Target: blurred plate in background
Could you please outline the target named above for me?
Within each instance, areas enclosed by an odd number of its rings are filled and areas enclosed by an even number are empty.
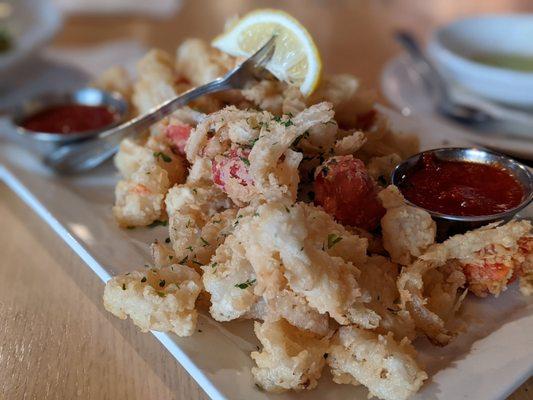
[[[435,109],[433,103],[424,86],[423,82],[410,66],[410,62],[406,56],[399,56],[390,61],[383,70],[381,80],[382,91],[387,100],[405,116],[414,116],[433,125],[435,130],[434,134],[445,140],[452,142],[456,140],[466,141],[472,145],[485,147],[523,158],[533,160],[533,125],[531,129],[531,136],[515,135],[476,129],[455,123],[441,116]]]
[[[59,12],[55,6],[48,0],[18,0],[6,1],[0,0],[0,5],[5,15],[0,20],[0,25],[4,27],[11,39],[12,43],[6,51],[0,53],[0,81],[3,74],[14,67],[26,58],[29,54],[34,52],[45,44],[50,41],[61,25],[61,17]]]

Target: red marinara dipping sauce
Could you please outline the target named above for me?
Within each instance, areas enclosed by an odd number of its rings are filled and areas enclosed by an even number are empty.
[[[497,166],[472,162],[452,161],[440,160],[433,154],[423,154],[415,166],[408,171],[398,185],[401,192],[410,202],[426,209],[448,215],[465,216],[474,216],[491,215],[503,212],[518,206],[523,199],[524,191],[518,180],[505,170]]]
[[[105,106],[93,106],[77,104],[63,104],[49,107],[40,111],[24,120],[21,125],[25,129],[37,132],[56,133],[64,134],[85,132],[100,129],[115,122],[116,114]]]

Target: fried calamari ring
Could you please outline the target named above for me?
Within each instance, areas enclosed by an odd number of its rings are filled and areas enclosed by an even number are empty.
[[[197,318],[197,312],[195,308],[195,302],[202,288],[200,276],[191,268],[181,265],[173,265],[166,267],[144,271],[136,271],[114,277],[106,283],[103,297],[105,309],[121,319],[125,319],[129,316],[144,333],[151,329],[165,332],[170,331],[180,336],[190,336],[195,330]]]

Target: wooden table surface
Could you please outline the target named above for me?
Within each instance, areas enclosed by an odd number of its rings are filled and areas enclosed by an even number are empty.
[[[66,244],[4,185],[0,183],[0,220],[2,224],[0,238],[0,318],[0,399],[207,399],[206,395],[152,335],[139,333],[131,323],[118,320],[104,310],[101,301],[102,283]],[[59,48],[81,48],[123,38],[136,39],[149,46],[156,46],[172,51],[181,39],[189,36],[211,38],[220,31],[226,18],[237,13],[264,6],[286,9],[308,27],[320,48],[327,72],[353,72],[361,77],[364,86],[378,88],[380,72],[385,62],[399,51],[390,34],[397,28],[408,28],[425,37],[434,27],[458,17],[483,12],[533,11],[532,1],[493,0],[477,1],[442,0],[434,1],[403,1],[381,0],[353,1],[299,0],[292,1],[186,0],[179,13],[166,20],[152,20],[140,17],[78,16],[66,18],[64,27],[52,44]],[[531,378],[509,397],[514,400],[533,400],[533,380]]]

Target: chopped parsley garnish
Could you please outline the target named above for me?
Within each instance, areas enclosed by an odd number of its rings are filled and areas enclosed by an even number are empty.
[[[250,166],[250,162],[247,158],[243,157],[239,157],[242,162],[247,166]]]
[[[173,160],[170,157],[164,153],[160,151],[161,152],[154,152],[153,155],[156,158],[161,158],[164,162],[169,163]]]
[[[192,191],[194,194],[197,194],[197,189],[195,188],[193,188]]]
[[[186,256],[181,260],[180,260],[179,264],[183,264],[187,262],[188,258],[188,256]]]
[[[165,239],[165,243],[170,243],[171,241],[170,237],[168,237]]]
[[[211,265],[212,268],[217,268],[215,267],[219,264],[217,262],[213,262]]]
[[[146,276],[145,278],[144,276],[141,280],[142,283],[146,282],[147,280]]]
[[[213,220],[212,222],[213,224],[217,224],[222,222],[221,218],[220,220]]]
[[[282,117],[278,116],[274,116],[273,119],[273,120],[286,127],[288,127],[294,124],[290,118],[291,115],[288,116],[290,117],[286,120],[282,120]]]
[[[155,220],[147,227],[151,228],[159,226],[166,226],[168,225],[168,221],[159,220]]]
[[[289,208],[285,206],[286,207],[284,207],[287,213],[291,213],[290,212]]]
[[[166,295],[164,292],[156,291],[157,295],[161,297],[165,297]]]
[[[166,281],[164,280],[160,280],[159,282],[159,286],[162,287],[164,287],[166,285]]]
[[[253,280],[247,280],[246,282],[240,283],[235,285],[235,287],[242,289],[245,289],[252,286],[256,281],[256,279],[251,279]]]
[[[124,282],[122,285],[122,290],[126,290],[126,285]]]
[[[254,217],[258,217],[260,214],[257,212],[256,211],[253,215]]]
[[[191,252],[193,251],[193,247],[192,246],[189,246],[185,248]]]
[[[189,219],[186,224],[186,228],[189,228],[191,225],[191,220]]]
[[[250,147],[253,147],[255,144],[259,139],[259,138],[260,137],[256,138],[250,141],[249,143]]]
[[[170,255],[168,256],[169,260],[171,260],[175,257],[171,255]]]
[[[201,247],[205,247],[209,245],[209,242],[207,241],[202,237],[200,237],[201,242],[202,240],[203,246]]]
[[[342,240],[342,237],[335,234],[328,234],[328,239],[327,237],[328,243],[328,249],[332,248],[333,246]]]

